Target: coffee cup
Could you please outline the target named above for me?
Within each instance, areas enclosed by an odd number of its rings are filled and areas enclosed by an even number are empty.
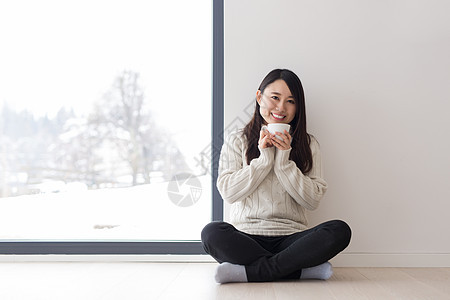
[[[272,134],[276,134],[276,132],[284,133],[285,129],[288,133],[290,129],[290,125],[289,124],[281,123],[271,123],[267,125],[267,127],[268,131]],[[279,139],[281,140],[283,139],[279,136],[275,136]]]

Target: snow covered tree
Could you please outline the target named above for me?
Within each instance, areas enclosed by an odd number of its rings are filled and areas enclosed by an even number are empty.
[[[102,139],[115,147],[109,151],[116,151],[120,159],[113,162],[115,171],[120,170],[124,173],[126,173],[121,163],[126,162],[132,176],[132,185],[136,185],[141,181],[148,183],[150,182],[150,172],[154,170],[155,163],[166,161],[171,159],[179,161],[179,165],[182,169],[187,167],[184,160],[171,141],[170,137],[165,136],[163,132],[158,129],[152,117],[149,105],[145,97],[143,88],[140,82],[140,77],[138,73],[133,71],[123,71],[115,80],[112,87],[105,95],[101,102],[96,105],[94,113],[90,118],[90,122],[96,125],[97,131]],[[166,178],[173,175],[165,173]]]

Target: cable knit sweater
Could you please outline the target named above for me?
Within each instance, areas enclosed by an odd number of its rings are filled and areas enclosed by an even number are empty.
[[[307,229],[306,209],[312,210],[318,207],[320,201],[327,189],[327,184],[323,178],[320,150],[317,140],[312,135],[310,144],[313,160],[312,170],[307,174],[303,174],[293,161],[289,160],[290,150],[281,150],[274,147],[260,149],[260,156],[247,164],[246,159],[247,141],[241,130],[229,135],[222,148],[219,163],[219,176],[216,184],[223,200],[231,204],[231,222],[237,229],[250,234],[256,235],[273,236],[286,235]]]

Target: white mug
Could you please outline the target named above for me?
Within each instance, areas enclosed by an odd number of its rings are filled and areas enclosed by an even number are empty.
[[[273,134],[276,134],[276,132],[280,132],[284,134],[284,130],[286,130],[288,133],[290,129],[290,125],[289,124],[281,123],[271,123],[266,126],[269,132]],[[278,139],[282,140],[282,138],[278,136],[276,136]]]

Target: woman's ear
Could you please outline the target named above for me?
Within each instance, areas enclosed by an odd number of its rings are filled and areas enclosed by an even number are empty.
[[[259,105],[261,105],[262,94],[260,90],[257,90],[256,95],[256,99]]]

